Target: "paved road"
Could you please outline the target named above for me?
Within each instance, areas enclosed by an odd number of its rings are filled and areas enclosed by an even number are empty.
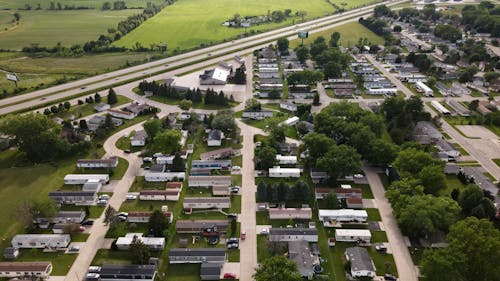
[[[450,125],[443,119],[441,119],[442,123],[441,128],[457,143],[463,148],[473,157],[480,163],[482,167],[486,169],[490,174],[498,180],[500,179],[500,168],[492,161],[490,156],[486,154],[482,151],[477,149],[472,143],[475,140],[466,138],[458,132]],[[413,94],[404,84],[385,68],[384,68],[382,64],[374,59],[372,55],[366,55],[366,58],[378,69],[401,91],[408,97],[412,96]],[[430,112],[432,116],[436,116],[436,112],[430,108],[425,104],[425,109]],[[468,97],[463,97],[456,100],[467,100],[478,99],[470,96]],[[435,100],[437,99],[427,99],[429,98],[423,100],[426,101]]]
[[[242,179],[242,187],[241,191],[242,199],[242,204],[241,208],[242,212],[240,216],[241,226],[241,230],[246,232],[246,239],[240,243],[240,276],[238,276],[239,280],[253,280],[252,276],[257,266],[257,248],[256,225],[256,201],[255,196],[256,190],[254,174],[254,143],[253,139],[255,134],[254,128],[238,120],[238,126],[240,127],[243,137],[243,147],[241,151],[243,156]]]
[[[370,167],[364,167],[363,169],[372,191],[383,222],[390,246],[398,272],[399,280],[408,281],[418,281],[418,277],[416,268],[411,258],[405,239],[400,230],[396,220],[393,215],[391,205],[385,197],[385,190],[374,168]]]
[[[125,154],[120,150],[116,148],[115,144],[118,139],[126,133],[139,129],[143,125],[140,123],[125,129],[113,135],[107,139],[103,146],[106,152],[104,157],[117,156],[124,158],[129,162],[129,166],[122,179],[115,183],[115,188],[108,204],[117,210],[118,210],[123,202],[125,201],[126,195],[134,180],[141,165],[141,159],[134,154]],[[104,238],[109,227],[104,224],[104,216],[105,212],[103,212],[101,216],[95,221],[91,229],[90,234],[85,244],[80,249],[80,251],[75,261],[66,276],[65,281],[77,281],[84,280],[89,266],[98,250],[104,246]]]

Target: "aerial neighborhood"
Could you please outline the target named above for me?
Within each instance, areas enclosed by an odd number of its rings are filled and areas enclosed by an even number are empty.
[[[140,280],[161,281],[200,280],[295,281],[307,280],[500,281],[500,7],[497,1],[460,0],[390,1],[278,1],[270,6],[261,0],[241,1],[208,0],[193,7],[195,0],[107,1],[8,1],[0,2],[0,70],[6,74],[0,93],[0,192],[1,280],[127,281]],[[78,25],[73,34],[83,33],[78,40],[66,34],[55,42],[46,12],[61,21],[61,31]],[[92,21],[104,27],[96,37]],[[45,34],[45,41],[37,41],[36,32]],[[38,28],[33,15],[41,18]]]

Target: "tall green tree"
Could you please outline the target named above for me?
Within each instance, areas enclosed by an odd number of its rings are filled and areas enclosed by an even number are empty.
[[[282,37],[277,40],[277,47],[280,53],[285,54],[289,53],[288,52],[289,42],[287,38],[286,37]]]
[[[317,166],[328,174],[330,178],[334,180],[357,173],[361,170],[361,157],[354,148],[344,145],[330,147],[326,154],[317,159]]]
[[[170,154],[180,151],[181,147],[180,143],[182,136],[179,130],[166,130],[159,133],[153,138],[153,148],[155,151]]]
[[[163,213],[159,210],[154,210],[148,222],[148,227],[150,231],[150,234],[154,235],[156,237],[164,237],[165,235],[165,230],[167,230],[169,224],[167,219]]]
[[[266,170],[273,167],[276,162],[276,158],[277,150],[270,146],[263,146],[256,152],[257,164],[258,168],[261,169]]]
[[[154,139],[154,138],[162,129],[162,123],[159,119],[155,118],[154,118],[147,121],[143,124],[144,129],[147,134],[149,138]]]
[[[141,240],[137,239],[135,239],[132,243],[130,247],[130,252],[134,263],[137,264],[148,264],[151,256],[150,251],[147,245],[144,244]]]
[[[329,192],[326,197],[323,199],[325,208],[328,209],[339,209],[340,207],[339,199],[338,198],[335,192]]]
[[[116,104],[118,102],[116,93],[113,88],[110,88],[108,92],[107,99],[107,103],[111,105]]]
[[[500,231],[494,227],[492,223],[487,220],[469,217],[464,220],[458,222],[452,227],[447,237],[449,242],[449,247],[442,249],[425,251],[421,264],[421,269],[426,281],[456,280],[469,281],[496,281],[500,280]]]
[[[256,270],[253,277],[256,281],[299,281],[303,280],[299,271],[296,264],[292,261],[281,255],[268,258],[263,261]]]

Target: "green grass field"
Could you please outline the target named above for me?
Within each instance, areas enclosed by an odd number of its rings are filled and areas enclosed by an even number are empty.
[[[85,10],[61,11],[49,11],[45,10],[33,11],[18,11],[21,17],[19,25],[14,28],[0,34],[0,49],[19,50],[34,43],[44,46],[54,47],[59,41],[64,46],[70,46],[76,44],[81,44],[91,40],[96,40],[100,34],[107,34],[107,28],[116,28],[117,23],[131,15],[141,13],[141,10],[135,9],[129,9],[117,11]]]
[[[169,49],[187,49],[206,44],[218,42],[226,38],[232,38],[245,32],[244,28],[230,28],[222,26],[222,23],[237,13],[243,17],[247,16],[266,15],[269,11],[291,9],[293,14],[297,11],[304,10],[308,12],[307,19],[324,16],[335,11],[333,6],[322,0],[313,0],[309,1],[291,0],[274,1],[270,0],[255,0],[251,1],[235,0],[180,0],[167,8],[115,43],[118,46],[132,46],[137,42],[141,42],[144,46],[148,46],[152,43],[166,42]],[[274,23],[248,28],[248,32],[255,30],[267,30],[292,23],[302,19],[298,17],[291,17],[282,23]],[[356,0],[365,4],[368,0]]]
[[[314,40],[320,36],[323,36],[328,42],[330,39],[330,37],[333,32],[339,32],[341,36],[340,42],[342,46],[347,47],[353,46],[358,43],[359,38],[367,38],[371,42],[377,44],[384,44],[384,39],[371,31],[362,25],[356,22],[352,22],[330,29],[316,33],[310,34],[309,38],[305,39],[303,44],[311,44]],[[301,40],[295,39],[290,42],[290,47],[295,48],[301,44]]]
[[[66,5],[70,5],[90,7],[100,9],[104,1],[100,0],[60,0],[56,1],[48,0],[0,0],[0,9],[12,9],[25,8],[25,4],[29,4],[34,10],[39,3],[42,9],[48,9],[50,5],[50,2],[61,2],[62,6]],[[126,3],[128,8],[137,7],[146,7],[148,2],[155,3],[162,3],[162,0],[124,0]]]

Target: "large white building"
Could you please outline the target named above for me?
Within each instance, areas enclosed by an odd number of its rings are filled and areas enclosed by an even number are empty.
[[[230,74],[230,71],[229,71],[225,69],[217,68],[213,68],[215,69],[205,70],[204,73],[199,76],[200,80],[200,85],[225,85]]]
[[[128,233],[123,237],[119,237],[116,242],[116,245],[119,250],[129,250],[132,243],[136,240],[140,241],[144,244],[151,250],[159,251],[164,249],[165,245],[165,238],[163,237],[143,237],[143,233]]]
[[[51,262],[0,262],[0,277],[13,278],[18,277],[20,278],[25,277],[29,279],[21,279],[24,280],[32,280],[33,277],[44,279],[48,278],[53,268]]]
[[[150,172],[146,174],[145,175],[145,181],[150,182],[163,182],[176,180],[183,180],[185,177],[185,172],[162,172],[160,173]]]
[[[269,168],[269,177],[286,178],[290,178],[288,177],[295,178],[299,178],[301,173],[301,170],[297,168],[282,168],[278,166],[278,167]]]

